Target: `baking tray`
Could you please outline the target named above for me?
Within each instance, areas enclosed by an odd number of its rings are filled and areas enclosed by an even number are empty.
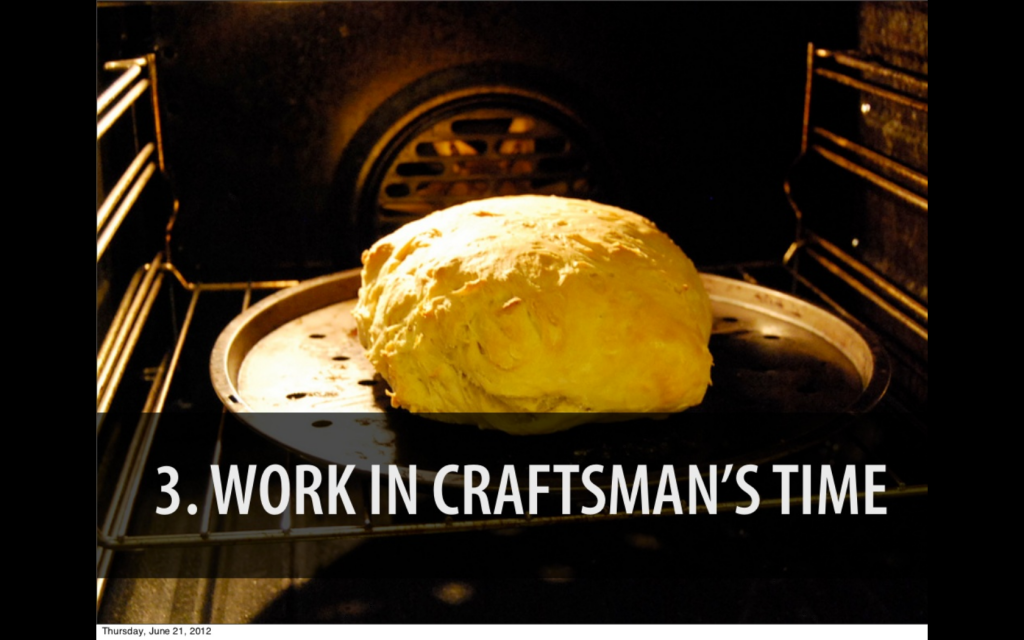
[[[884,395],[890,376],[888,359],[875,336],[859,325],[793,296],[742,281],[709,274],[700,274],[713,304],[714,323],[710,347],[714,360],[712,383],[702,405],[664,419],[588,424],[563,432],[538,436],[516,436],[430,420],[390,406],[386,384],[367,361],[351,315],[360,285],[360,270],[354,269],[310,280],[270,296],[234,319],[221,333],[211,356],[211,379],[220,398],[243,421],[274,442],[310,460],[330,464],[352,464],[364,471],[375,465],[416,466],[418,478],[429,482],[441,466],[475,464],[490,468],[495,482],[502,465],[565,464],[679,465],[682,478],[688,465],[765,462],[822,441],[845,423],[844,418],[866,412]]]

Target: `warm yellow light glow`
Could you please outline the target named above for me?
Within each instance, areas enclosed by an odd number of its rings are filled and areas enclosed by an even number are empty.
[[[861,106],[861,111],[864,115],[865,114],[869,113],[871,110],[871,105],[868,103],[862,103]]]
[[[457,605],[461,604],[473,596],[474,590],[472,586],[461,582],[450,582],[440,585],[434,589],[433,594],[436,598],[449,605]]]

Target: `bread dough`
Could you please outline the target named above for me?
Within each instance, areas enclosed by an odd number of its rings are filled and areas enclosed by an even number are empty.
[[[401,227],[363,253],[362,287],[354,314],[360,339],[373,366],[391,386],[391,405],[444,421],[475,424],[517,434],[549,433],[587,422],[677,412],[701,403],[710,380],[712,358],[708,349],[712,321],[711,304],[692,260],[648,219],[620,208],[583,200],[529,195],[477,200],[439,211]]]

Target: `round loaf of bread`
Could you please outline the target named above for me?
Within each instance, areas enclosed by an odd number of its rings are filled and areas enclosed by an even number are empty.
[[[467,423],[517,434],[549,433],[587,422],[677,412],[700,403],[710,382],[712,358],[708,348],[712,321],[711,304],[691,259],[649,220],[633,212],[594,202],[550,196],[512,196],[478,200],[441,210],[402,227],[363,253],[362,287],[354,314],[360,339],[373,366],[390,385],[391,405],[440,420]]]

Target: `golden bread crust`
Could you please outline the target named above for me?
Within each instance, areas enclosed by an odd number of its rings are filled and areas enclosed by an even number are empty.
[[[362,286],[354,313],[361,341],[372,364],[393,389],[392,405],[444,420],[473,423],[514,433],[546,433],[607,416],[599,414],[662,414],[680,411],[700,403],[710,382],[711,305],[695,266],[671,240],[643,216],[612,206],[553,196],[515,196],[478,200],[439,211],[405,226],[379,241],[363,254]]]

